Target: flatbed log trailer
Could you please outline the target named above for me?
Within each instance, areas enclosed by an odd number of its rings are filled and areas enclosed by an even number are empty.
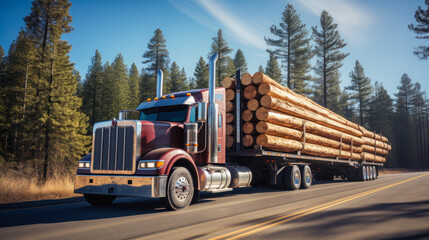
[[[292,153],[266,150],[257,144],[253,149],[245,149],[241,143],[243,122],[241,116],[241,99],[243,99],[243,88],[240,84],[240,72],[237,72],[235,108],[236,139],[232,149],[226,149],[225,144],[226,112],[224,88],[215,88],[215,67],[217,59],[216,53],[210,60],[209,88],[162,95],[162,71],[157,72],[157,98],[141,103],[137,110],[140,116],[138,120],[126,120],[129,111],[121,111],[117,120],[95,123],[93,133],[92,152],[79,161],[75,182],[75,193],[82,193],[87,201],[94,205],[106,205],[112,203],[117,196],[128,196],[160,198],[167,209],[176,210],[186,208],[191,202],[198,203],[200,191],[223,192],[242,187],[274,185],[281,189],[293,190],[309,188],[314,178],[322,180],[333,180],[335,175],[352,180],[366,181],[377,179],[379,163],[303,155],[299,151]]]

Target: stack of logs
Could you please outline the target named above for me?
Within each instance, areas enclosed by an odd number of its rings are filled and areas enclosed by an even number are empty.
[[[242,74],[241,83],[244,87],[241,111],[243,123],[242,128],[243,134],[242,143],[245,148],[253,148],[255,144],[260,145],[265,149],[284,152],[299,152],[303,154],[324,157],[355,160],[362,160],[382,163],[385,162],[385,157],[391,148],[387,138],[369,131],[362,127],[317,104],[304,96],[300,95],[281,85],[262,73],[258,72],[253,75],[249,74]],[[236,83],[234,78],[225,78],[222,84],[226,89],[226,120],[227,124],[226,131],[226,148],[232,148],[236,134],[235,117],[235,93]]]

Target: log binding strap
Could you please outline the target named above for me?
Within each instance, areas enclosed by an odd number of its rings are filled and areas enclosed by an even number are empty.
[[[340,147],[339,156],[336,157],[337,161],[338,159],[341,155],[342,151],[342,146],[343,142],[342,141],[343,133],[341,133],[340,136]]]
[[[348,160],[350,161],[353,154],[353,137],[351,140],[351,151],[350,158]]]
[[[374,139],[375,143],[374,150],[374,161],[375,161],[377,156],[376,151],[377,151],[377,147],[376,144],[377,146],[376,142],[377,142],[376,138],[376,134],[374,131]]]
[[[303,131],[302,140],[301,145],[302,143],[302,147],[297,153],[297,155],[301,156],[299,155],[301,155],[301,151],[305,148],[306,136],[306,121],[303,121]]]

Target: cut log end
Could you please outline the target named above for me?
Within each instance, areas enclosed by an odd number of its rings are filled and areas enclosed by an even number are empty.
[[[250,85],[248,86],[244,89],[244,97],[249,100],[254,99],[258,94],[257,89],[258,88],[252,85]]]
[[[231,101],[226,101],[226,112],[231,112],[233,111],[235,107],[234,108],[234,103]]]
[[[234,114],[230,113],[226,113],[226,123],[232,123],[234,120],[235,119]]]
[[[247,134],[251,134],[254,130],[255,129],[254,124],[253,124],[250,122],[245,122],[243,125],[243,132]]]
[[[227,89],[230,89],[228,88],[234,89],[236,86],[235,79],[229,77],[225,77],[222,82],[222,86]]]
[[[243,146],[248,147],[252,147],[250,146],[254,145],[254,137],[251,135],[245,135],[243,138]]]
[[[251,111],[247,109],[243,111],[242,114],[242,120],[247,121],[247,122],[252,120],[253,119],[253,115],[252,111]]]
[[[232,136],[226,136],[226,147],[229,148],[233,147],[234,143],[234,137]]]
[[[248,101],[247,104],[247,108],[252,111],[256,111],[259,107],[259,101],[256,99],[252,99]]]
[[[232,101],[235,97],[235,91],[232,89],[227,89],[225,92],[227,102],[228,101]]]
[[[252,75],[248,73],[246,73],[242,75],[241,78],[241,84],[245,86],[247,86],[251,84],[252,82]]]

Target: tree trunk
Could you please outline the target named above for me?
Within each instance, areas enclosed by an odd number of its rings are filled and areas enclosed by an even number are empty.
[[[306,120],[283,114],[283,113],[262,107],[256,111],[256,116],[259,120],[268,122],[287,127],[293,128],[298,130],[302,130],[305,122],[307,132],[339,141],[342,139],[343,142],[350,144],[353,139],[353,146],[360,146],[364,143],[363,139],[354,136],[313,122],[306,121]]]
[[[258,96],[258,92],[257,87],[256,87],[252,85],[248,85],[250,86],[246,86],[246,88],[244,90],[244,97],[249,100],[256,98]]]
[[[241,78],[241,84],[245,86],[250,85],[252,83],[253,79],[251,74],[247,73],[246,73],[242,75]]]
[[[289,102],[269,96],[270,95],[265,95],[260,99],[261,106],[295,116],[300,117],[319,124],[341,131],[347,133],[351,134],[358,137],[362,137],[362,132],[351,127],[344,125],[332,120],[325,117],[319,114],[314,113],[299,107],[294,106]]]
[[[247,104],[247,108],[252,111],[256,111],[259,107],[260,106],[259,103],[258,99],[252,99],[248,101]]]

